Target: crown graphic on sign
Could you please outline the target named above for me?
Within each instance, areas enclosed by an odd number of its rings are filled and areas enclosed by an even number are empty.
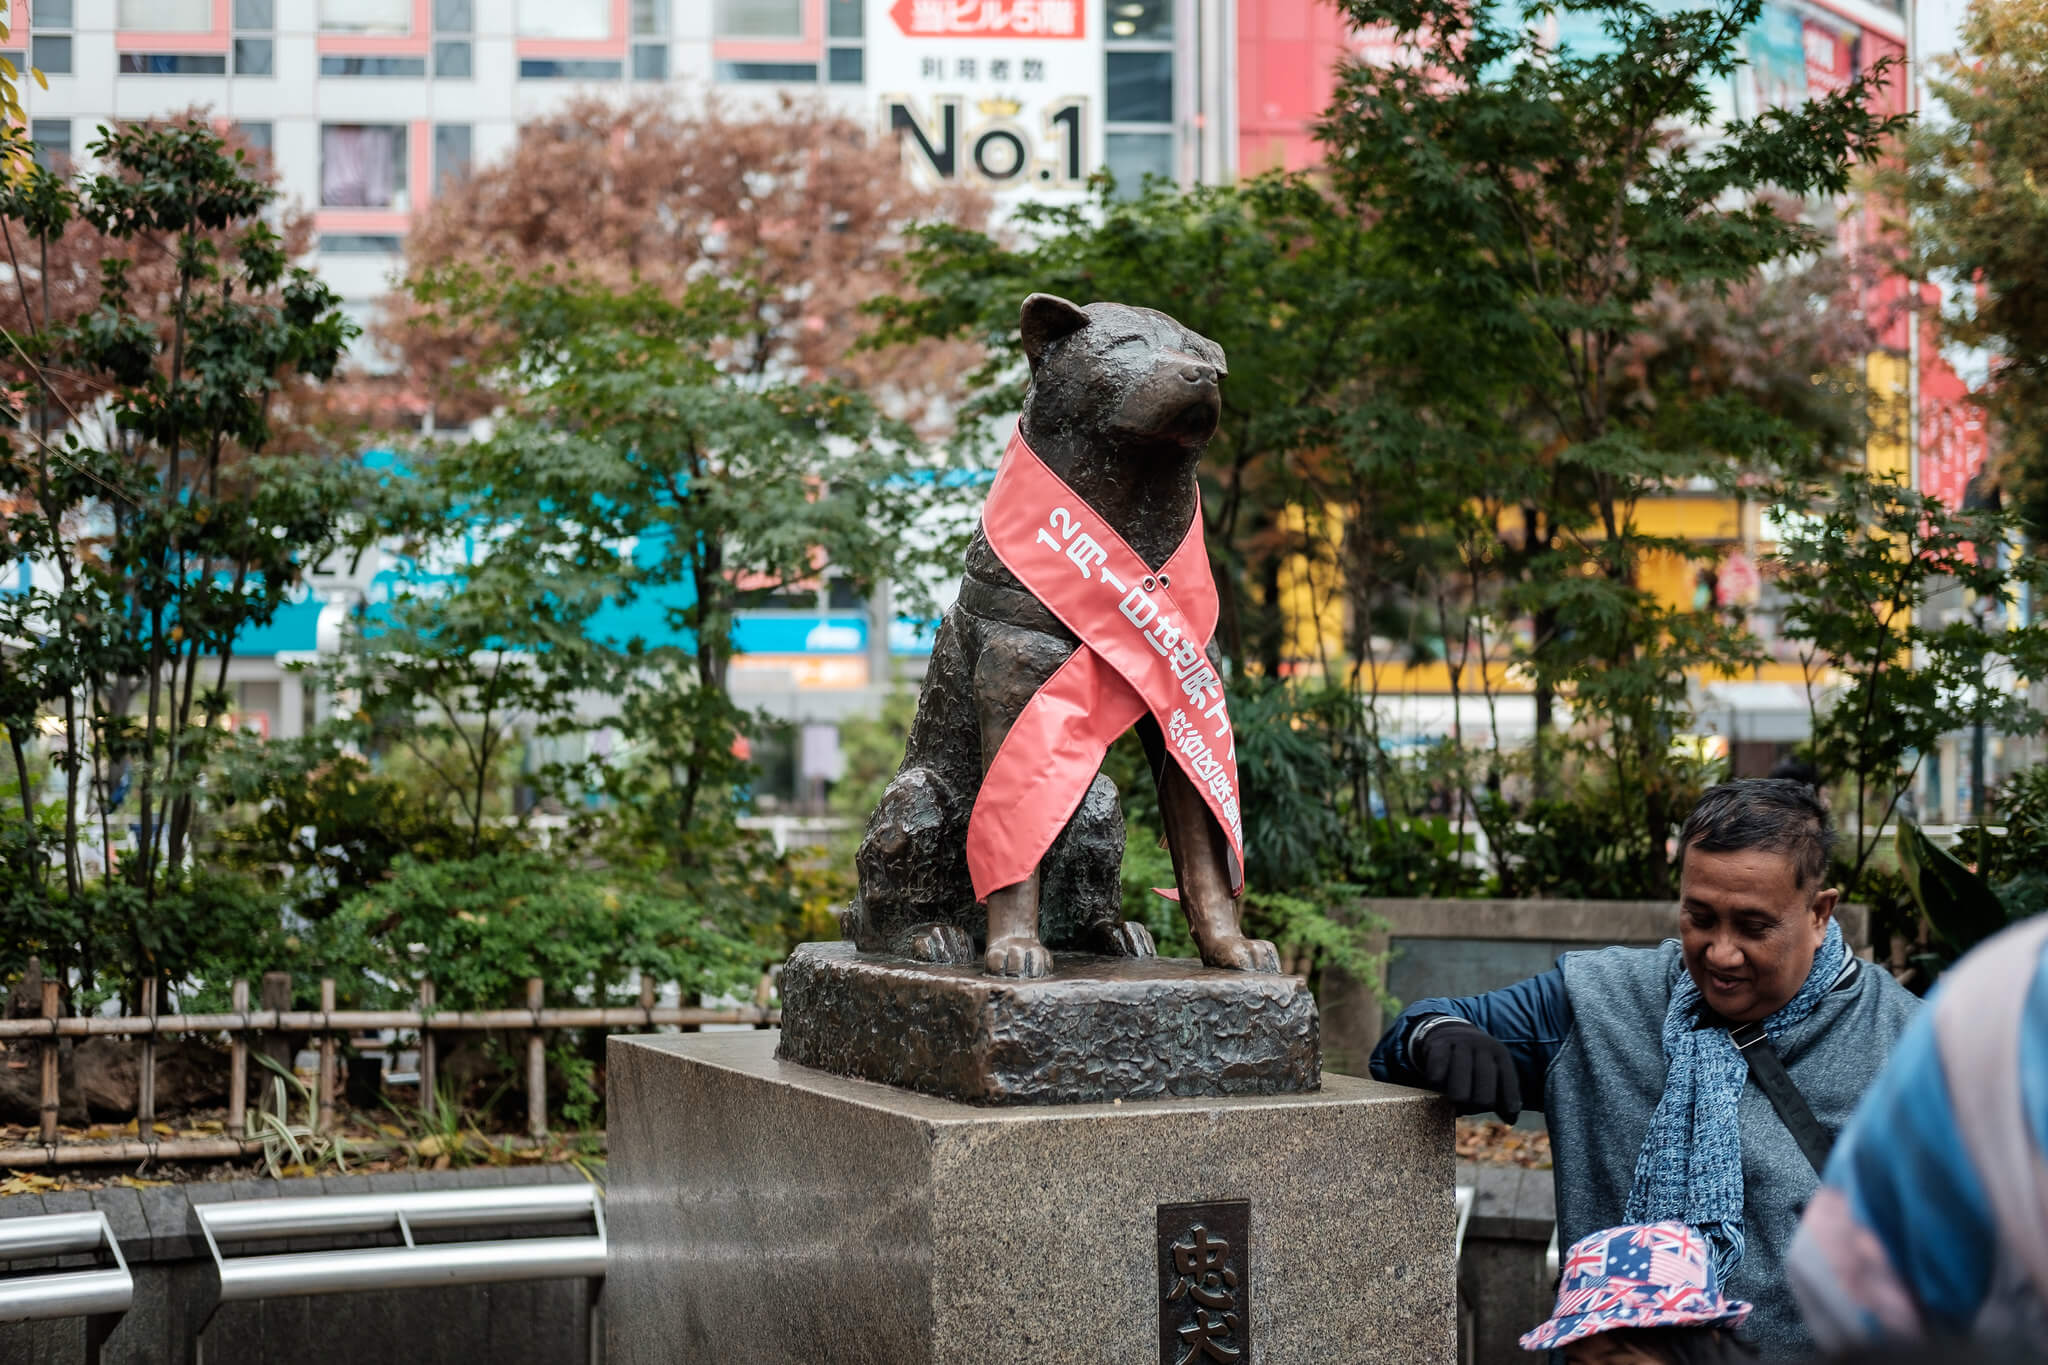
[[[1005,96],[994,96],[980,99],[976,106],[985,117],[1013,117],[1021,111],[1022,105],[1019,100]]]

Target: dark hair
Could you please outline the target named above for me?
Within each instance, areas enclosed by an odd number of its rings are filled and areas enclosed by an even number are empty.
[[[1658,1327],[1654,1328],[1616,1328],[1599,1334],[1603,1339],[1650,1354],[1668,1365],[1733,1365],[1760,1359],[1757,1350],[1730,1331],[1711,1327]]]
[[[1619,1326],[1601,1333],[1602,1340],[1612,1340],[1617,1347],[1628,1347],[1656,1357],[1667,1365],[1733,1365],[1757,1359],[1757,1349],[1733,1332],[1712,1326]]]
[[[1820,772],[1813,763],[1794,757],[1788,757],[1777,762],[1769,774],[1769,778],[1791,780],[1818,790],[1822,785]]]
[[[1827,813],[1813,787],[1785,778],[1737,779],[1716,785],[1704,793],[1686,821],[1679,839],[1680,862],[1693,847],[1711,853],[1759,850],[1790,855],[1795,865],[1796,885],[1803,888],[1825,877],[1836,838]]]

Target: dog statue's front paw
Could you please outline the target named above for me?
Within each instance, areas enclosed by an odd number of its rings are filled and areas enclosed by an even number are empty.
[[[909,931],[904,942],[905,955],[923,962],[946,965],[967,965],[973,961],[974,947],[972,937],[958,926],[942,923],[928,923]]]
[[[1202,946],[1202,959],[1208,966],[1252,972],[1280,973],[1281,966],[1277,948],[1270,941],[1251,939],[1238,933],[1220,938]]]
[[[991,940],[985,958],[987,974],[1024,978],[1037,978],[1050,975],[1053,965],[1051,953],[1034,937],[1007,937]]]

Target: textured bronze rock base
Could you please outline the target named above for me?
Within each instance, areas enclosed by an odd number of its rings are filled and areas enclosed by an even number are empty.
[[[612,1037],[608,1043],[608,1272],[604,1291],[609,1365],[990,1365],[1015,1361],[1041,1365],[1180,1365],[1452,1365],[1456,1345],[1452,1115],[1437,1096],[1332,1073],[1317,1093],[1050,1106],[974,1107],[776,1061],[772,1032],[736,1032]],[[1208,1312],[1176,1280],[1207,1268]],[[1240,1310],[1242,1327],[1211,1340],[1200,1328]]]
[[[1194,960],[1057,954],[1054,975],[1033,980],[989,976],[979,967],[936,966],[859,950],[847,942],[799,945],[782,971],[782,1060],[975,1104],[1047,1104],[1145,1098],[1279,1094],[1315,1091],[1320,1083],[1318,1018],[1313,996],[1298,977],[1211,969]]]

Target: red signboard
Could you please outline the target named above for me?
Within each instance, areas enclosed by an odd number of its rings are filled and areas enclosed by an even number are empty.
[[[1085,0],[894,0],[889,13],[902,34],[911,37],[1055,38],[1062,39],[1085,37]]]

